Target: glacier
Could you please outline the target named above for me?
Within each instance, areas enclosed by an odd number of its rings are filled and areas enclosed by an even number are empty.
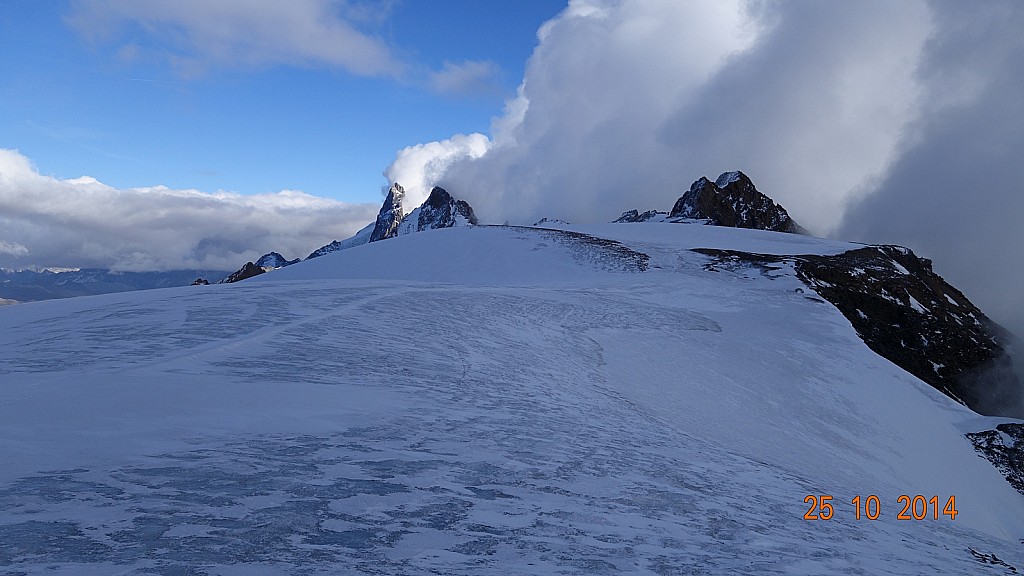
[[[837,254],[860,245],[776,232],[650,222],[642,224],[565,225],[562,230],[487,225],[431,230],[337,251],[235,284],[162,289],[1,307],[0,317],[0,574],[1008,574],[1023,566],[1024,500],[963,436],[1010,420],[979,416],[871,351],[837,309],[808,291],[789,266],[714,268],[695,248],[751,251],[763,254]],[[897,520],[900,495],[956,496],[956,519]],[[811,496],[833,496],[832,520],[804,520]],[[880,518],[856,520],[851,499],[879,496]]]

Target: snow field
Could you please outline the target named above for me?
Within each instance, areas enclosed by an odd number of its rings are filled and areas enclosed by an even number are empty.
[[[715,246],[760,245],[763,253],[794,242],[705,227],[666,224],[643,235],[624,224],[616,239],[651,258],[645,273],[627,253],[598,243],[525,229],[477,228],[426,232],[338,252],[234,285],[159,290],[4,307],[0,318],[0,574],[339,574],[603,574],[924,574],[1005,573],[1005,568],[980,563],[968,548],[1020,565],[1021,497],[970,447],[959,428],[978,418],[867,349],[832,305],[815,300],[787,269],[705,269],[707,258],[684,250],[711,229]],[[896,521],[896,496],[956,494],[961,513],[955,521]],[[834,494],[836,514],[832,521],[804,521],[807,494]],[[854,520],[849,499],[877,493],[884,511],[878,521]],[[811,239],[794,243],[798,251],[837,250],[835,244]]]

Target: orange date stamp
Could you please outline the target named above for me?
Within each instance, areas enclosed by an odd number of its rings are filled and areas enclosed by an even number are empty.
[[[955,496],[949,496],[941,510],[939,506],[940,498],[936,496],[927,497],[923,495],[904,495],[897,497],[897,507],[902,509],[896,516],[896,520],[915,521],[923,521],[927,519],[939,520],[943,519],[954,520],[958,513]],[[809,521],[827,521],[833,519],[836,513],[833,495],[809,495],[804,498],[804,504],[809,504],[809,508],[802,518]],[[850,502],[853,507],[854,520],[878,520],[882,514],[882,506],[879,497],[873,494],[866,497],[856,495]]]

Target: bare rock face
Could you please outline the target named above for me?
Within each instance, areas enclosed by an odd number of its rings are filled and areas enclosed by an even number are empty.
[[[1020,387],[1002,343],[1008,336],[1004,329],[991,320],[962,293],[933,271],[930,260],[918,257],[909,249],[897,246],[883,245],[862,248],[831,257],[807,257],[797,269],[803,280],[840,309],[870,348],[939,390],[984,415],[1015,416],[1005,409],[1020,406]]]
[[[269,271],[275,269],[292,265],[299,262],[301,259],[287,260],[279,253],[275,252],[270,252],[260,257],[254,264]]]
[[[478,221],[472,209],[467,202],[460,200],[455,200],[445,189],[435,186],[431,191],[426,201],[403,219],[398,228],[398,235],[421,231],[459,226],[477,225]]]
[[[630,223],[645,222],[657,219],[660,217],[668,217],[667,213],[654,210],[649,210],[642,213],[634,209],[622,213],[620,217],[613,221],[613,223]]]
[[[1015,423],[1003,423],[996,426],[996,429],[973,433],[969,433],[965,435],[972,443],[979,454],[989,460],[993,465],[1015,489],[1024,495],[1024,425]]]
[[[804,229],[795,223],[783,207],[775,203],[772,199],[758,191],[750,179],[740,171],[723,173],[714,183],[703,177],[692,184],[689,190],[677,200],[668,218],[704,219],[713,225],[794,233],[805,233]]]
[[[403,203],[405,196],[405,189],[396,182],[391,187],[378,214],[374,228],[368,242],[373,242],[393,237],[398,235],[398,226],[405,216]]]
[[[233,273],[219,283],[235,283],[267,272],[261,267],[252,262],[248,262],[240,269]]]
[[[1022,391],[1004,344],[1008,336],[1005,330],[987,317],[958,290],[932,271],[930,260],[918,257],[910,250],[899,246],[879,245],[852,250],[836,255],[777,256],[722,250],[700,249],[695,250],[717,259],[770,268],[784,262],[793,264],[799,278],[820,296],[834,305],[848,319],[859,336],[870,349],[957,401],[983,415],[1021,417]]]
[[[466,201],[453,199],[447,191],[439,187],[434,187],[426,201],[413,211],[406,213],[405,208],[406,192],[400,184],[396,183],[391,186],[375,221],[347,239],[340,241],[336,240],[312,252],[306,259],[316,258],[334,252],[414,232],[433,229],[464,225],[476,225],[478,221],[472,209]]]

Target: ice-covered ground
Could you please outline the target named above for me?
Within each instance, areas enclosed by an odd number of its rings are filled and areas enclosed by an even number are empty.
[[[1006,574],[1023,567],[1024,502],[961,435],[983,420],[868,350],[839,312],[803,287],[789,269],[705,268],[708,259],[682,248],[702,246],[779,253],[835,253],[846,245],[806,237],[685,225],[642,224],[570,228],[619,240],[626,246],[556,232],[497,227],[430,231],[338,252],[237,284],[148,291],[2,307],[0,326],[0,574],[882,574]],[[957,498],[957,519],[896,521],[900,494]],[[806,495],[834,495],[834,519],[806,521]],[[851,498],[879,495],[881,518],[855,520]]]

